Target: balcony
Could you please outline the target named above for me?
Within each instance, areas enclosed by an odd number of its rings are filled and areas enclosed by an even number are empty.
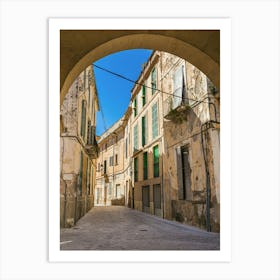
[[[181,99],[174,100],[174,98],[173,96],[169,96],[163,103],[163,114],[165,119],[168,120],[169,120],[175,123],[182,123],[183,121],[187,121],[188,117],[188,113],[191,109],[190,105],[186,104],[183,103]]]
[[[92,144],[88,145],[86,145],[85,148],[86,152],[90,158],[91,159],[96,159],[98,157],[99,153],[99,148],[97,144],[96,145]]]

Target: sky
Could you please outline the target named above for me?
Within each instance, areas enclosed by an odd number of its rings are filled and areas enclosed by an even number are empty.
[[[94,66],[94,71],[99,100],[105,119],[105,125],[107,129],[112,126],[115,122],[121,118],[127,109],[131,95],[131,89],[133,88],[134,84],[119,77],[113,75],[95,67]],[[134,81],[136,81],[140,74],[142,69],[142,64],[148,60],[153,50],[139,49],[133,49],[119,52],[112,54],[94,62],[96,65],[117,73],[122,75]],[[101,110],[97,114],[96,134],[101,135],[105,130],[104,123],[102,117]]]

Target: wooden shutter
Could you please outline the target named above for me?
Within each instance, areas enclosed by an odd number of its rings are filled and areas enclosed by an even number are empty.
[[[182,200],[183,199],[185,198],[184,195],[183,175],[182,172],[182,160],[181,147],[177,147],[176,150],[177,169],[178,189],[178,199]]]
[[[143,108],[146,103],[146,87],[144,84],[142,87],[142,104]]]
[[[147,156],[147,152],[143,153],[143,180],[149,179],[148,178],[148,163]]]
[[[137,150],[138,148],[138,124],[136,124],[134,128],[134,150]]]
[[[158,116],[157,103],[152,106],[152,137],[154,138],[158,136]]]
[[[181,67],[179,67],[175,72],[173,76],[173,95],[174,93],[173,100],[173,109],[176,108],[181,105],[182,101],[182,90],[183,84],[183,72]]]
[[[138,115],[137,114],[137,97],[136,95],[134,102],[134,116]]]
[[[142,146],[145,146],[146,142],[146,116],[142,117]]]
[[[138,158],[134,158],[134,182],[137,182],[138,180]]]
[[[153,148],[154,162],[154,177],[159,177],[159,149],[158,145]]]

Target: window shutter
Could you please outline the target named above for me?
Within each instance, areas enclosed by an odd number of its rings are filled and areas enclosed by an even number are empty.
[[[91,122],[92,121],[88,120],[87,133],[87,144],[91,144]]]
[[[137,114],[137,97],[136,95],[134,102],[134,116],[138,115]]]
[[[137,182],[138,180],[138,158],[134,158],[134,182]]]
[[[154,177],[159,177],[159,149],[158,145],[153,148],[154,162]]]
[[[181,67],[179,67],[175,72],[173,76],[173,95],[174,93],[173,100],[173,109],[174,109],[181,105],[182,101],[183,87],[183,72]]]
[[[176,150],[177,167],[177,171],[178,187],[178,199],[180,199],[180,200],[184,199],[184,187],[183,182],[182,165],[182,158],[181,147],[177,147]]]
[[[148,162],[147,157],[147,153],[146,151],[143,155],[143,180],[149,179],[148,178]]]
[[[142,87],[142,104],[143,108],[146,103],[146,87],[144,84]]]
[[[158,116],[157,103],[152,106],[152,135],[153,139],[158,136]]]
[[[134,128],[134,150],[137,150],[138,148],[138,125],[136,124]]]
[[[142,117],[142,146],[145,146],[146,142],[146,116]]]

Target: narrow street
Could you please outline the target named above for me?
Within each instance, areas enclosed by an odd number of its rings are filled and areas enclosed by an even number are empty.
[[[81,218],[73,228],[67,228],[61,229],[60,245],[62,250],[219,250],[220,244],[220,235],[217,233],[211,233],[189,226],[175,222],[162,219],[158,217],[124,207],[120,206],[112,206],[108,207],[93,207],[85,216]]]

